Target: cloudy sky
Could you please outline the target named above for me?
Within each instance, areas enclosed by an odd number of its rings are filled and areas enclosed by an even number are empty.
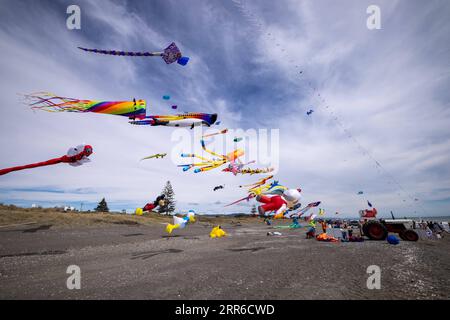
[[[13,173],[0,177],[0,202],[29,206],[34,203],[46,206],[71,205],[92,208],[104,196],[112,209],[131,211],[154,199],[169,179],[174,187],[178,211],[193,209],[204,213],[249,212],[253,202],[224,208],[226,204],[246,195],[240,185],[256,181],[259,177],[235,176],[217,170],[204,173],[183,172],[176,165],[184,162],[178,155],[198,146],[200,132],[162,127],[130,126],[126,118],[96,114],[52,113],[33,111],[21,102],[20,94],[48,90],[62,96],[100,100],[147,99],[147,114],[171,114],[171,104],[177,104],[180,112],[188,111],[218,113],[221,124],[215,128],[240,129],[225,138],[228,143],[211,139],[211,146],[228,153],[236,146],[229,142],[236,134],[246,138],[240,145],[259,162],[253,167],[276,166],[276,180],[287,186],[303,188],[303,203],[319,201],[329,215],[355,216],[370,200],[384,216],[392,210],[400,216],[450,215],[450,85],[450,3],[446,1],[360,1],[291,0],[271,1],[226,0],[190,1],[160,0],[144,1],[1,1],[0,12],[0,68],[1,72],[0,137],[0,168],[44,160],[64,154],[68,148],[85,142],[93,146],[92,162],[76,168],[64,164]],[[141,58],[96,55],[79,51],[76,46],[135,51],[159,51],[174,40],[190,60],[188,66],[166,65],[159,57]],[[81,30],[70,30],[66,27],[67,7],[76,3],[81,9]],[[381,30],[367,29],[367,6],[377,4],[381,11]],[[138,162],[141,157],[167,151],[168,158]],[[268,150],[252,153],[247,149],[256,142],[260,146],[271,145]],[[225,183],[225,189],[214,192],[212,187]],[[171,96],[169,103],[161,98],[167,94]]]

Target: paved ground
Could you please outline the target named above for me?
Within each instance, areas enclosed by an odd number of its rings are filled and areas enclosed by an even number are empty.
[[[363,243],[326,243],[304,239],[304,230],[271,230],[260,222],[252,224],[227,224],[222,226],[230,235],[225,238],[211,240],[208,236],[211,227],[205,223],[196,223],[182,230],[175,230],[173,237],[165,235],[163,224],[145,225],[108,225],[97,227],[54,228],[50,225],[19,226],[0,229],[0,299],[450,299],[450,236],[438,241],[401,242],[397,247],[383,242],[367,241]],[[66,286],[67,277],[66,270],[69,265],[78,265],[81,269],[81,290],[68,290]],[[378,265],[381,269],[381,290],[368,290],[366,284],[368,276],[366,270],[369,265]],[[266,236],[267,231],[281,231],[283,236]]]

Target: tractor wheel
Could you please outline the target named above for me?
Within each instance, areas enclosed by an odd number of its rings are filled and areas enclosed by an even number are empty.
[[[363,235],[367,235],[367,223],[364,223],[362,226],[361,230],[362,228],[362,231]]]
[[[378,221],[369,221],[366,225],[366,231],[365,235],[369,237],[372,240],[383,240],[387,238],[388,232],[386,228],[383,224]]]
[[[411,229],[408,229],[400,233],[401,240],[402,239],[406,241],[417,241],[419,240],[419,236],[418,235],[415,231]]]

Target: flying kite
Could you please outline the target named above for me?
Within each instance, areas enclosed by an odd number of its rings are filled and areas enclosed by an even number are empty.
[[[185,228],[187,224],[195,222],[195,213],[193,210],[189,210],[187,214],[183,217],[181,217],[173,216],[173,224],[169,223],[166,227],[166,232],[170,234],[171,234],[174,229],[181,229]]]
[[[315,110],[310,109],[310,110],[305,113],[308,115],[308,116],[312,114],[314,111]]]
[[[47,92],[37,92],[25,96],[25,98],[32,110],[41,110],[51,112],[75,112],[80,113],[89,112],[107,114],[125,116],[131,119],[140,118],[144,118],[146,114],[146,100],[120,101],[107,101],[85,100],[58,96]]]
[[[289,218],[293,218],[295,217],[299,218],[300,217],[307,212],[312,208],[319,206],[321,202],[319,201],[317,202],[309,203],[308,205],[303,208],[302,208],[295,212],[287,212],[289,213],[285,214],[285,217]],[[323,209],[319,209],[319,215],[323,215],[324,213]]]
[[[203,138],[205,138],[221,134],[224,134],[228,132],[228,129],[224,129],[222,130],[214,133],[203,135]]]
[[[172,108],[173,109],[177,109],[177,105],[172,105],[171,109]]]
[[[165,48],[163,52],[129,52],[117,50],[112,50],[90,49],[81,47],[77,47],[84,51],[108,55],[127,56],[142,57],[157,56],[161,56],[164,61],[169,64],[176,62],[184,67],[188,62],[190,58],[182,56],[181,52],[173,41],[167,48]]]
[[[278,181],[274,181],[270,183],[266,182],[274,177],[270,176],[260,180],[253,184],[246,186],[251,188],[248,189],[248,196],[233,202],[224,207],[230,206],[236,204],[245,200],[248,201],[253,198],[254,198],[258,195],[271,195],[269,196],[277,195],[281,195],[289,188],[283,187],[285,186],[280,185]],[[242,187],[247,187],[245,186],[239,186]]]
[[[221,155],[214,152],[206,148],[205,140],[201,140],[201,145],[203,150],[207,153],[217,158],[210,159],[194,154],[181,154],[181,157],[186,157],[197,158],[203,160],[203,162],[189,164],[177,165],[183,168],[183,171],[186,171],[194,167],[199,167],[194,170],[195,173],[207,171],[214,169],[223,165],[227,163],[234,163],[239,160],[237,159],[245,154],[243,149],[237,149],[225,155]]]
[[[232,140],[235,142],[239,142],[243,140],[244,139],[240,137],[236,137]]]
[[[217,191],[217,190],[225,188],[224,187],[224,185],[218,185],[220,186],[215,186],[213,189],[213,191]]]
[[[361,195],[363,194],[363,191],[360,191],[356,194]]]
[[[4,175],[10,172],[39,167],[57,164],[62,163],[67,163],[72,166],[79,166],[85,163],[90,161],[89,157],[93,151],[91,145],[80,145],[74,148],[70,148],[67,153],[67,154],[61,157],[52,159],[42,162],[34,163],[26,165],[7,168],[0,170],[0,175]]]
[[[156,154],[142,158],[141,161],[143,160],[155,158],[157,159],[158,158],[164,158],[167,154],[168,153],[163,153],[161,154]]]
[[[226,172],[232,172],[235,176],[239,173],[243,173],[242,172],[244,169],[245,171],[244,166],[255,162],[256,161],[252,161],[245,163],[243,163],[239,161],[240,162],[234,162],[229,164],[226,168],[221,171]]]
[[[189,127],[192,129],[196,126],[200,126],[204,125],[209,127],[215,122],[217,118],[217,114],[195,113],[183,113],[185,114],[169,115],[156,115],[146,116],[137,120],[130,121],[129,123],[135,125],[165,126],[180,127]]]
[[[164,95],[162,98],[165,100],[169,100],[170,98],[170,96],[168,95]]]
[[[218,121],[214,124],[216,125],[220,125],[221,121]]]
[[[248,174],[252,175],[254,174],[269,173],[274,171],[274,168],[267,167],[267,168],[260,169],[256,169],[246,168],[241,169],[239,173],[244,174]],[[223,171],[225,171],[224,169]]]

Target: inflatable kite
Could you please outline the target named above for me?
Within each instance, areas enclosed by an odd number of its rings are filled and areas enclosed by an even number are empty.
[[[232,171],[228,168],[227,168],[222,171],[227,172],[233,172],[235,176],[237,173],[244,174],[248,174],[252,175],[254,174],[269,173],[274,171],[274,168],[267,167],[262,169],[240,168],[235,172]]]
[[[141,161],[143,160],[155,158],[157,159],[158,158],[164,158],[167,154],[168,153],[163,153],[161,154],[156,154],[142,158]]]
[[[163,126],[182,127],[189,127],[192,129],[196,126],[204,125],[209,127],[215,122],[217,118],[217,114],[193,113],[183,113],[185,114],[171,115],[156,115],[143,117],[138,120],[134,120],[129,122],[130,124],[137,125]]]
[[[61,157],[52,159],[42,162],[34,163],[26,165],[13,167],[0,170],[0,175],[4,175],[9,173],[15,171],[51,165],[62,163],[67,163],[72,166],[79,166],[85,163],[90,161],[88,157],[93,153],[92,147],[89,145],[80,145],[72,149],[71,147],[68,151],[67,154]]]
[[[312,208],[319,206],[321,202],[319,201],[317,202],[309,203],[306,207],[302,208],[295,212],[288,212],[285,216],[285,217],[290,218],[296,217],[298,218],[300,217],[307,212]],[[319,215],[323,215],[324,213],[323,209],[319,209]]]
[[[181,154],[181,157],[186,157],[197,158],[204,161],[201,162],[188,164],[178,165],[178,166],[183,168],[183,171],[186,171],[194,167],[199,167],[194,170],[195,173],[202,172],[214,169],[223,165],[227,163],[234,163],[238,161],[238,158],[244,155],[244,150],[240,149],[237,149],[225,155],[218,154],[206,148],[205,140],[200,140],[202,148],[206,153],[210,154],[216,158],[209,159],[195,154]]]
[[[220,225],[213,228],[209,235],[212,238],[220,238],[226,236],[227,234],[221,227]]]
[[[123,56],[144,57],[157,56],[161,56],[164,61],[169,64],[176,62],[184,67],[188,62],[190,58],[182,56],[181,52],[173,41],[170,45],[161,52],[130,52],[115,50],[87,49],[89,48],[77,47],[83,51],[109,55]]]
[[[33,110],[41,110],[49,112],[73,112],[82,113],[89,112],[105,114],[125,116],[132,119],[137,118],[144,118],[146,114],[146,100],[120,101],[107,101],[85,100],[63,97],[46,92],[39,92],[25,95],[25,99]]]
[[[169,223],[166,227],[166,232],[170,234],[171,234],[174,229],[181,229],[185,228],[187,224],[195,222],[195,213],[193,210],[189,210],[187,214],[183,217],[181,217],[173,216],[173,224]]]
[[[221,134],[226,134],[228,131],[228,129],[224,129],[222,130],[214,133],[203,135],[203,138],[205,138]]]
[[[275,195],[270,197],[266,195],[262,195],[260,194],[256,196],[256,201],[263,203],[262,205],[258,206],[258,211],[261,216],[265,216],[267,212],[275,212],[274,219],[284,218],[283,217],[288,208],[291,208],[299,202],[301,197],[301,189],[289,189],[284,191],[282,195]]]

